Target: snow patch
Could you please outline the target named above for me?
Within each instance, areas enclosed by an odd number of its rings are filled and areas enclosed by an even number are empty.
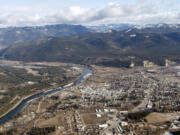
[[[136,37],[136,34],[131,34],[130,36],[131,38]]]
[[[16,34],[21,34],[21,31],[16,31]]]

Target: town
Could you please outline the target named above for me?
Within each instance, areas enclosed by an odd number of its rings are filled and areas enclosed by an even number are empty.
[[[132,68],[127,69],[125,68],[120,68],[106,67],[91,65],[90,67],[93,72],[85,76],[85,80],[79,84],[65,87],[61,90],[55,93],[35,99],[27,103],[23,110],[12,119],[0,126],[0,133],[9,132],[13,134],[21,134],[34,135],[44,133],[44,134],[61,135],[105,135],[159,135],[177,131],[180,131],[180,98],[179,100],[180,92],[180,75],[179,77],[180,70],[178,65],[167,61],[166,67],[160,67],[148,61],[144,62],[144,67],[137,67],[131,63]],[[73,68],[74,71],[83,71],[79,66]]]

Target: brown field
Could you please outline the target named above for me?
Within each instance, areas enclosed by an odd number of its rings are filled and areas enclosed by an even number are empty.
[[[67,118],[68,117],[72,115],[72,113],[70,112],[68,112],[64,114],[63,110],[62,112],[59,112],[56,116],[45,120],[45,119],[40,120],[37,122],[37,126],[40,127],[55,126],[60,126],[65,128],[63,129],[68,129]]]
[[[3,99],[5,97],[2,95],[0,95],[0,99]]]
[[[147,122],[151,124],[160,123],[162,123],[172,120],[172,119],[180,116],[180,113],[153,113],[149,114],[146,118]]]
[[[89,108],[87,109],[82,109],[78,111],[81,113],[95,113],[95,109],[93,108]]]
[[[31,111],[36,112],[37,108],[37,105],[33,105],[29,104],[30,105],[26,105],[28,106],[24,109]]]
[[[42,120],[41,122],[41,120],[37,123],[38,127],[45,127],[54,126],[58,125],[58,117],[54,117],[46,120]]]
[[[67,66],[67,63],[57,62],[29,62],[31,63],[26,63],[32,65],[36,64],[37,65],[50,66]]]
[[[21,66],[17,65],[19,66],[14,66],[15,68],[19,68],[24,69],[28,72],[27,73],[31,74],[35,76],[39,76],[39,72],[32,69],[34,68],[35,69],[39,69],[43,67],[37,66],[39,67],[35,66]]]
[[[23,63],[21,61],[17,61],[7,60],[1,60],[1,63],[8,64],[18,64]]]
[[[97,119],[96,114],[81,114],[81,116],[86,126],[87,125],[94,125],[104,123],[106,122],[106,117],[104,116],[100,117],[102,118],[98,118]]]

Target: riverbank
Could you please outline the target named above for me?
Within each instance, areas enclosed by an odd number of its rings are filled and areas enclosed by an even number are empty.
[[[0,115],[0,119],[6,115],[19,105],[24,99],[19,100],[13,107],[12,107],[6,112],[4,114]]]
[[[53,88],[49,88],[49,90],[44,89],[41,91],[39,91],[35,93],[33,93],[22,98],[12,107],[9,109],[8,110],[8,111],[1,115],[0,114],[0,119],[6,115],[14,109],[19,105],[20,105],[20,104],[22,101],[27,99],[33,96],[34,95],[35,95],[48,92],[54,90]],[[34,100],[33,98],[31,101]],[[57,87],[59,88],[58,85]]]
[[[0,115],[0,119],[9,113],[10,112],[15,108],[24,100],[31,97],[31,96],[41,93],[41,92],[33,93],[29,95],[24,97],[24,98],[22,98],[12,107],[10,109],[8,109],[8,111],[1,115]],[[43,92],[43,91],[42,91]]]
[[[5,113],[0,116],[0,124],[3,124],[9,120],[12,119],[13,115],[14,116],[21,111],[21,110],[28,102],[41,97],[42,96],[44,96],[49,95],[58,91],[62,89],[57,89],[59,88],[57,85],[57,88],[53,88],[49,90],[38,92],[27,96],[23,98],[15,105],[9,110]],[[74,82],[72,81],[80,83],[82,81],[78,82],[78,80],[84,80],[84,76],[85,76],[89,73],[87,72],[91,72],[91,70],[85,69],[84,69],[83,73],[77,77],[76,78],[76,79],[70,81]],[[68,84],[70,83],[69,81]]]

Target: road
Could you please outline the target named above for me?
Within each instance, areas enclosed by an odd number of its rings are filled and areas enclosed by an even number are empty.
[[[150,85],[146,91],[146,93],[145,97],[141,102],[139,105],[134,108],[133,108],[131,112],[136,112],[140,111],[147,108],[146,107],[146,106],[150,100],[150,96],[152,91],[151,89],[151,85]],[[144,75],[144,78],[149,79],[149,80],[151,83],[152,85],[152,81],[153,83],[154,81],[152,78],[148,78],[150,77]]]

